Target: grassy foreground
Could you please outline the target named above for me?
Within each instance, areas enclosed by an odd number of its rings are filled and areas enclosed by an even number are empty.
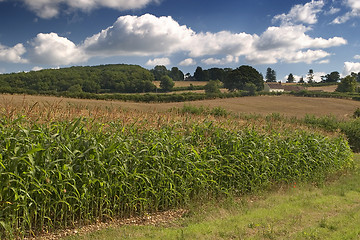
[[[205,206],[196,206],[182,219],[167,226],[127,226],[111,228],[86,235],[67,238],[69,240],[92,239],[360,239],[360,233],[360,178],[360,171],[358,167],[354,172],[345,175],[336,180],[327,182],[324,186],[316,187],[309,185],[296,184],[278,188],[274,191],[220,203],[211,203]],[[355,155],[356,166],[360,166],[360,154]]]

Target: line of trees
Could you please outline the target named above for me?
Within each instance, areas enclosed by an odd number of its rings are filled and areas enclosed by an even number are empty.
[[[74,67],[58,69],[48,69],[46,70],[6,74],[0,74],[0,89],[2,92],[11,91],[33,91],[39,93],[70,92],[106,93],[130,93],[151,92],[156,90],[156,87],[153,83],[154,79],[154,75],[148,70],[136,65],[131,65],[120,64],[116,65],[104,65],[89,67]]]

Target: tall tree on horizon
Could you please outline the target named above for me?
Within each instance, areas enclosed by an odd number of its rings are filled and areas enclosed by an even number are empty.
[[[287,83],[292,83],[296,80],[295,79],[292,73],[291,72],[288,76],[287,81]]]
[[[269,67],[267,69],[266,78],[266,82],[276,82],[276,74],[275,70],[274,70]]]
[[[307,75],[308,83],[313,83],[314,81],[314,73],[313,69],[309,69],[309,71]]]

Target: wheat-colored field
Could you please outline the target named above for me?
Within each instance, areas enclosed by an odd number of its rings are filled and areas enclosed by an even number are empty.
[[[330,86],[313,87],[308,87],[307,90],[312,91],[318,91],[331,92],[335,92],[335,91],[337,87],[337,85],[332,85]]]
[[[191,83],[194,86],[203,86],[207,84],[207,82],[205,81],[174,81],[175,85],[174,87],[186,87],[190,86]],[[160,81],[153,81],[154,84],[158,87],[160,87]]]
[[[169,103],[140,103],[116,101],[108,101],[62,98],[47,96],[13,95],[0,95],[0,108],[8,112],[10,108],[25,106],[39,105],[49,109],[55,109],[58,107],[71,106],[76,109],[81,110],[91,111],[95,109],[121,109],[130,111],[135,110],[143,112],[163,112],[175,107],[181,108],[185,104],[190,104],[196,106],[217,107],[221,107],[229,111],[236,113],[253,113],[265,115],[273,113],[279,113],[288,116],[294,116],[301,117],[309,114],[317,116],[332,115],[342,118],[346,118],[351,117],[354,111],[360,107],[360,102],[350,100],[326,98],[309,98],[289,96],[264,96],[222,99],[206,100],[193,102]]]

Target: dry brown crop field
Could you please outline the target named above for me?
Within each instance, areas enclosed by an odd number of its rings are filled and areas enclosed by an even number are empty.
[[[312,91],[316,91],[331,92],[335,92],[335,91],[337,87],[337,85],[332,85],[330,86],[313,87],[308,87],[307,90]]]
[[[174,87],[189,87],[191,83],[194,86],[204,86],[208,83],[205,81],[174,81],[175,85]],[[153,81],[154,84],[158,87],[160,87],[160,81]]]
[[[6,109],[17,108],[24,106],[40,105],[54,110],[59,107],[70,106],[78,112],[87,112],[96,114],[96,110],[103,109],[111,109],[115,112],[117,108],[128,111],[153,112],[164,112],[174,107],[182,108],[186,104],[190,104],[196,106],[201,106],[213,108],[216,107],[221,107],[234,113],[254,113],[263,115],[267,115],[273,113],[279,113],[288,116],[304,117],[307,113],[316,116],[333,115],[342,118],[349,118],[357,108],[360,108],[360,102],[342,99],[322,98],[309,98],[290,96],[264,96],[207,100],[191,102],[169,103],[141,103],[114,101],[107,101],[63,98],[44,96],[16,95],[0,95],[0,108]]]

